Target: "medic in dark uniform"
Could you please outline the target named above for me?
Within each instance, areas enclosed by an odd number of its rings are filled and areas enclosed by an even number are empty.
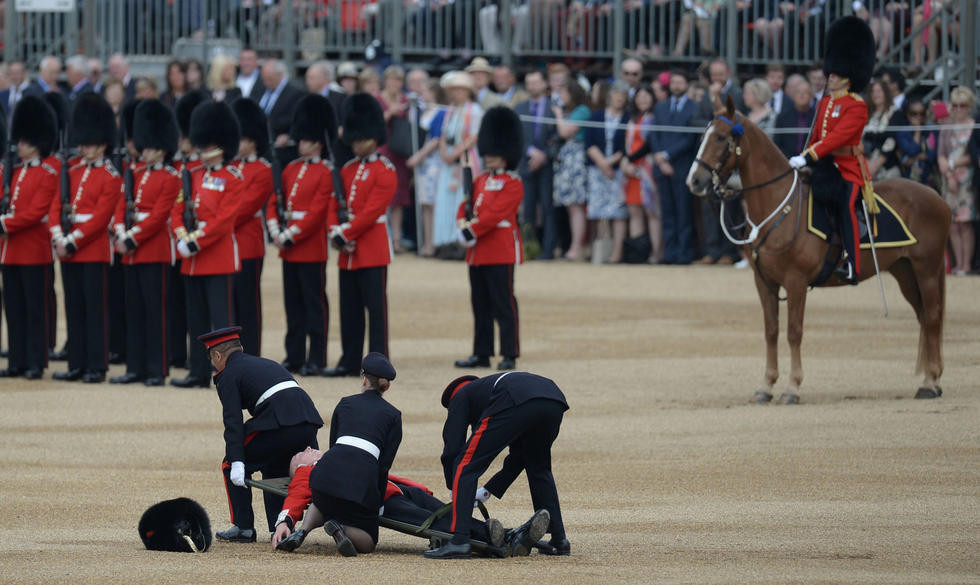
[[[0,265],[2,269],[9,344],[8,368],[0,371],[0,377],[24,376],[29,379],[40,379],[46,366],[49,346],[48,334],[50,270],[53,263],[48,218],[52,200],[57,199],[59,183],[55,159],[49,155],[57,137],[55,114],[42,98],[29,96],[21,99],[16,105],[12,119],[10,141],[16,144],[18,156],[22,162],[13,171],[9,207],[0,217]]]
[[[141,100],[134,113],[133,126],[133,146],[142,162],[134,165],[131,221],[132,225],[127,230],[127,202],[125,196],[121,197],[114,217],[115,247],[121,254],[124,271],[127,336],[126,374],[109,379],[111,383],[131,383],[141,381],[147,386],[161,386],[169,372],[167,335],[168,315],[166,294],[175,257],[174,241],[169,226],[170,214],[181,188],[179,176],[169,162],[178,147],[178,128],[171,110],[160,100]]]
[[[60,259],[68,335],[68,371],[54,374],[53,379],[70,381],[79,380],[88,383],[102,383],[108,368],[108,268],[114,256],[108,233],[108,227],[121,196],[122,179],[105,154],[115,146],[117,131],[113,110],[101,95],[88,92],[75,101],[70,127],[71,141],[78,145],[82,158],[69,170],[71,211],[69,217],[70,229],[65,233],[59,220],[51,221],[50,233],[54,250]],[[48,218],[59,218],[63,212],[61,197],[51,201]]]
[[[302,98],[297,105],[290,128],[290,137],[297,143],[300,156],[283,170],[284,217],[279,217],[278,202],[270,200],[267,212],[269,231],[282,259],[283,291],[287,323],[285,339],[286,356],[283,364],[288,370],[305,375],[319,375],[326,365],[327,353],[326,345],[329,326],[329,306],[326,294],[327,226],[337,224],[332,172],[329,162],[322,157],[325,139],[333,140],[337,132],[336,119],[328,99],[319,95],[309,95]],[[308,356],[306,341],[309,337]]]
[[[840,279],[851,284],[857,284],[861,273],[858,224],[855,212],[855,204],[859,196],[873,197],[870,177],[862,148],[862,134],[868,119],[868,107],[859,94],[865,89],[871,79],[875,62],[875,44],[871,30],[863,20],[855,17],[845,17],[833,22],[827,34],[824,70],[828,77],[827,91],[818,106],[808,147],[800,154],[789,159],[791,166],[797,169],[807,165],[813,165],[812,187],[815,197],[830,202],[836,207],[838,225],[847,254],[846,263],[839,275]]]
[[[494,348],[493,337],[495,320],[500,330],[500,352],[503,357],[498,366],[499,371],[514,369],[519,352],[519,320],[517,300],[514,295],[514,266],[523,262],[523,245],[516,217],[523,198],[523,183],[515,171],[524,151],[521,121],[511,109],[502,106],[489,109],[482,120],[478,136],[478,149],[488,171],[474,181],[471,201],[461,202],[457,216],[459,227],[456,238],[467,248],[466,261],[468,265],[474,326],[473,354],[468,358],[455,361],[455,367],[487,367]],[[468,208],[472,210],[468,218]]]
[[[365,309],[369,316],[369,351],[389,356],[388,344],[387,266],[391,263],[392,250],[385,213],[393,198],[397,185],[397,176],[392,162],[377,153],[377,148],[386,142],[384,116],[377,99],[367,93],[357,93],[345,99],[342,116],[343,140],[351,146],[356,156],[344,166],[341,172],[346,192],[347,221],[331,229],[331,244],[340,251],[338,259],[342,349],[343,353],[336,367],[324,370],[324,376],[355,376],[364,349]]]
[[[441,457],[447,486],[453,492],[453,540],[438,549],[425,552],[427,558],[465,558],[470,555],[469,526],[479,477],[506,446],[510,448],[503,467],[485,486],[488,492],[500,498],[522,469],[526,471],[535,515],[522,529],[512,535],[508,543],[517,555],[524,555],[545,532],[551,532],[551,553],[566,555],[570,553],[560,510],[557,491],[551,469],[551,446],[558,435],[564,411],[569,409],[564,395],[552,380],[525,372],[507,372],[482,378],[463,376],[450,383],[442,394],[442,404],[449,410],[443,431],[444,449]],[[467,428],[472,429],[472,435],[466,440]]]
[[[258,471],[265,477],[280,477],[288,474],[290,458],[298,451],[318,446],[316,435],[323,422],[311,399],[287,371],[274,361],[244,353],[239,338],[240,326],[210,332],[200,337],[217,372],[214,379],[221,405],[224,424],[225,456],[222,465],[233,525],[230,529],[216,533],[218,539],[236,542],[255,542],[254,518],[251,506],[251,492],[245,483],[245,478]],[[276,518],[283,506],[283,497],[264,492],[265,508],[269,531],[273,531]],[[243,423],[242,410],[247,410],[252,417]]]
[[[171,215],[171,225],[178,240],[177,250],[182,259],[181,273],[185,278],[188,331],[197,338],[208,330],[232,326],[235,321],[232,299],[233,279],[241,267],[234,230],[244,184],[240,170],[229,163],[237,152],[240,139],[238,123],[227,103],[208,101],[195,108],[191,121],[191,144],[201,150],[202,167],[192,173],[191,194],[181,192]],[[210,372],[206,354],[202,347],[193,347],[190,353],[190,371],[186,378],[171,380],[171,384],[178,387],[208,387]],[[185,225],[185,207],[192,204],[196,225]]]
[[[234,162],[243,176],[244,188],[235,227],[235,233],[241,259],[241,271],[236,274],[233,293],[235,314],[242,331],[241,335],[244,351],[255,356],[261,355],[262,320],[262,304],[260,282],[266,248],[266,241],[263,214],[273,192],[273,169],[266,156],[269,150],[269,130],[266,115],[256,102],[245,98],[239,98],[230,104],[241,128],[241,139],[237,156]]]

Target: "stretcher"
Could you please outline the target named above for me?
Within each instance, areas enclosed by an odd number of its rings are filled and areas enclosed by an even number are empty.
[[[429,539],[430,548],[438,548],[452,539],[452,534],[431,528],[432,523],[451,512],[452,508],[451,504],[447,504],[433,513],[420,525],[415,525],[388,518],[383,515],[379,517],[379,526],[405,534]],[[245,478],[246,485],[284,497],[288,495],[289,476],[278,478],[265,478],[258,480]],[[505,549],[480,540],[470,539],[471,547],[476,554],[486,556],[504,557],[509,555]],[[489,514],[485,506],[480,502],[479,507],[484,519],[489,519]],[[550,546],[546,543],[539,542],[535,547]]]

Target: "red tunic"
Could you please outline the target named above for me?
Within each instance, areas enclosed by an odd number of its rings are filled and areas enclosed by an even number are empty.
[[[328,255],[327,235],[328,225],[336,225],[336,201],[334,197],[331,170],[326,161],[316,158],[294,160],[283,170],[282,181],[284,191],[286,219],[279,218],[274,197],[270,199],[267,214],[272,229],[289,229],[295,244],[280,251],[279,255],[283,260],[291,262],[326,262]]]
[[[238,243],[240,256],[242,260],[261,258],[265,256],[265,234],[262,213],[273,191],[273,183],[271,165],[266,159],[253,156],[236,162],[244,181],[244,187],[236,221],[235,234]]]
[[[459,207],[457,218],[462,228],[468,227],[477,239],[475,245],[467,251],[466,260],[470,266],[523,263],[523,244],[517,220],[517,216],[523,197],[523,183],[515,172],[483,173],[474,181],[473,192],[474,196],[473,220],[465,222],[465,200]]]
[[[179,175],[173,167],[159,163],[148,169],[144,164],[134,168],[134,225],[129,231],[125,231],[125,212],[126,208],[125,195],[121,196],[114,215],[114,230],[124,238],[130,238],[138,244],[136,249],[123,255],[122,262],[126,265],[154,263],[164,263],[173,264],[175,260],[174,241],[169,228],[170,215],[181,188]]]
[[[49,208],[50,230],[53,237],[71,237],[77,250],[69,256],[60,260],[69,263],[112,262],[113,251],[109,236],[108,227],[121,197],[122,189],[122,178],[108,159],[91,163],[76,163],[69,171],[71,191],[71,211],[72,231],[63,235],[60,220],[62,204],[60,196],[53,197]]]
[[[211,169],[200,168],[192,173],[192,187],[194,207],[197,218],[197,230],[189,234],[201,250],[181,263],[181,274],[195,276],[236,273],[240,270],[240,261],[234,233],[235,222],[244,184],[240,171],[234,165],[219,165]],[[185,207],[185,195],[181,190],[171,214],[171,224],[175,234],[179,237],[187,231],[183,223],[183,214]]]
[[[5,236],[0,239],[0,264],[9,265],[40,265],[53,263],[53,258],[49,230],[49,211],[53,200],[57,200],[59,184],[57,161],[53,156],[43,161],[35,160],[25,165],[18,165],[13,171],[9,212],[0,217]]]
[[[870,179],[861,146],[861,138],[868,119],[868,109],[864,101],[859,95],[842,90],[824,96],[820,101],[814,121],[814,129],[807,148],[803,154],[809,154],[814,161],[829,155],[833,156],[834,160],[844,179],[859,186],[864,186]]]
[[[394,166],[384,157],[376,154],[364,159],[355,158],[348,162],[341,171],[346,191],[346,198],[349,215],[348,222],[338,227],[342,236],[349,242],[356,242],[354,253],[340,252],[338,260],[339,268],[349,270],[390,265],[392,254],[385,213],[393,198],[397,185],[397,176]]]

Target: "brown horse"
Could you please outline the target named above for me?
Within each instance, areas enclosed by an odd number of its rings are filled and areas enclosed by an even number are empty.
[[[778,376],[777,353],[779,287],[785,288],[788,305],[788,340],[791,351],[790,385],[776,402],[791,404],[799,401],[799,387],[803,377],[800,352],[807,289],[824,266],[829,244],[811,233],[803,224],[809,193],[777,147],[760,128],[736,111],[730,96],[724,106],[717,99],[715,116],[705,131],[697,158],[688,175],[687,184],[693,194],[704,196],[711,187],[726,197],[724,186],[733,171],[738,171],[749,225],[756,226],[744,247],[753,265],[756,286],[763,309],[767,355],[763,386],[753,395],[752,402],[769,402]],[[876,248],[880,269],[891,273],[898,282],[903,295],[913,308],[920,324],[919,349],[916,372],[924,371],[924,381],[915,398],[933,398],[942,394],[938,383],[943,370],[941,347],[945,300],[945,252],[951,219],[951,209],[933,189],[907,179],[889,179],[874,184],[875,191],[900,215],[918,242],[904,247]],[[875,277],[870,250],[862,250],[860,280]],[[833,276],[825,286],[838,286],[844,283]]]

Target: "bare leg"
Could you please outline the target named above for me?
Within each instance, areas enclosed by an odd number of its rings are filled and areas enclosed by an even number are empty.
[[[573,260],[577,260],[581,259],[585,236],[586,226],[585,210],[583,206],[578,204],[568,205],[568,209],[571,237],[571,242],[570,247],[565,256],[566,259]]]
[[[699,36],[699,41],[703,52],[714,52],[713,46],[712,25],[712,19],[699,19],[696,20],[696,24]]]
[[[693,29],[692,14],[690,11],[685,11],[682,17],[679,27],[677,39],[673,52],[673,56],[678,57],[683,55],[689,43],[692,27]]]
[[[612,220],[613,246],[612,252],[609,259],[609,263],[619,263],[622,258],[623,243],[624,243],[626,232],[626,220]]]
[[[922,56],[923,44],[922,35],[925,33],[921,33],[914,36],[911,43],[912,49],[912,64],[917,67],[922,67]],[[913,30],[920,26],[924,19],[921,13],[917,10],[913,17],[912,26]]]
[[[394,252],[398,253],[403,251],[401,244],[403,211],[403,207],[399,206],[391,206],[389,209],[389,218],[390,218],[392,234],[391,235]]]
[[[644,223],[644,211],[641,205],[628,205],[629,221],[629,228],[628,232],[630,238],[634,238],[643,234],[645,228]]]
[[[951,224],[950,235],[951,246],[953,250],[954,258],[954,273],[959,273],[962,264],[963,252],[963,248],[960,233],[960,229],[961,223],[955,222]]]
[[[960,231],[962,239],[963,261],[960,268],[965,272],[969,272],[971,270],[974,253],[975,242],[975,238],[973,226],[971,222],[965,222],[960,224]]]
[[[434,255],[435,250],[433,239],[433,226],[434,222],[433,215],[433,205],[422,204],[421,208],[423,227],[423,245],[421,249],[421,254],[426,257]]]
[[[772,397],[772,390],[779,376],[777,353],[777,347],[779,327],[778,321],[779,313],[777,291],[770,290],[756,271],[755,278],[755,283],[762,307],[764,319],[764,333],[766,344],[766,367],[762,386],[753,398],[753,402],[768,402]]]
[[[647,221],[651,244],[651,261],[658,262],[662,257],[663,248],[662,239],[662,222],[661,218],[647,211]]]

